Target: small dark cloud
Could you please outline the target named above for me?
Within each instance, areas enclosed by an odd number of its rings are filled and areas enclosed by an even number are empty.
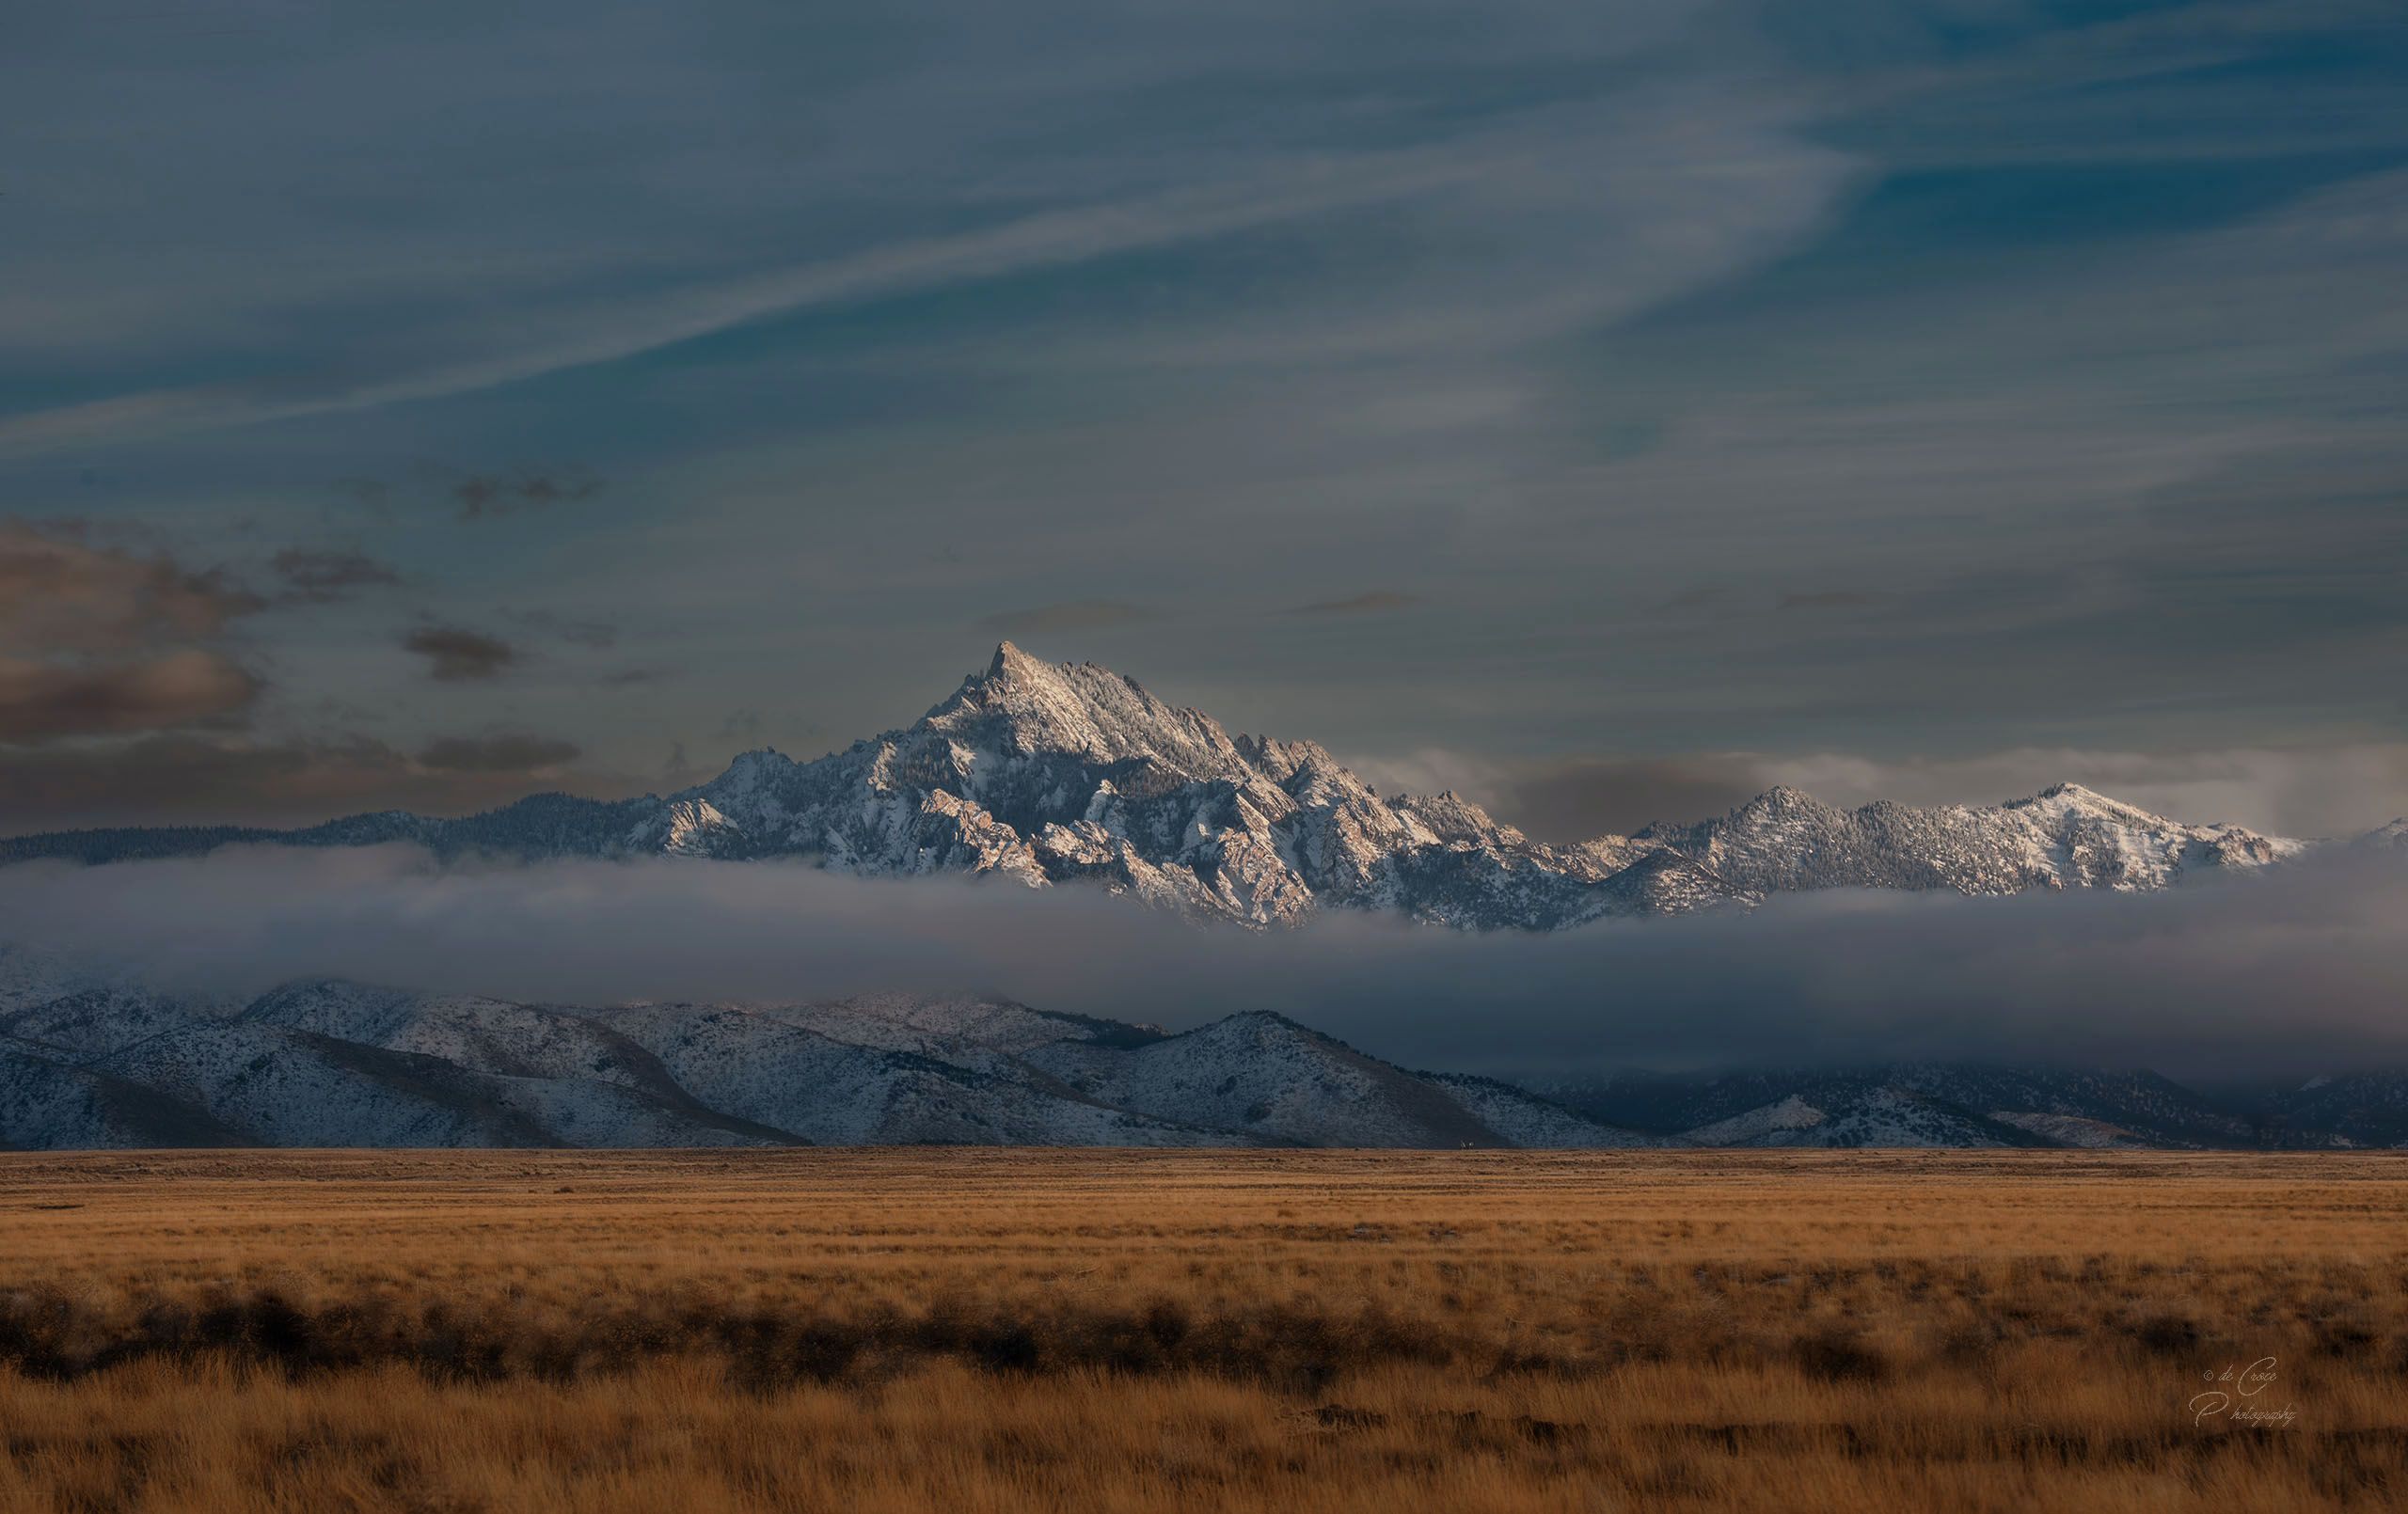
[[[260,609],[264,602],[214,570],[193,571],[168,557],[93,544],[101,534],[70,523],[0,525],[0,742],[38,743],[71,737],[153,732],[237,717],[257,699],[261,686],[254,676],[211,645],[235,619]]]
[[[1900,596],[1889,591],[1845,589],[1838,590],[1784,593],[1775,607],[1782,611],[1842,611],[1875,607],[1895,602]]]
[[[581,749],[567,741],[522,733],[496,733],[479,736],[437,738],[419,752],[418,763],[428,768],[447,772],[487,773],[525,772],[556,767],[576,760]]]
[[[758,737],[764,728],[764,718],[759,711],[746,706],[730,712],[717,733],[721,740],[750,741]]]
[[[0,523],[0,647],[48,654],[95,654],[202,639],[220,634],[230,621],[261,609],[264,602],[216,569],[192,570],[163,554],[147,556],[90,544],[86,533],[51,523],[40,528],[23,523]]]
[[[602,481],[580,469],[526,470],[514,473],[471,475],[453,483],[449,493],[463,522],[495,518],[589,499],[602,491]]]
[[[670,670],[664,668],[638,666],[619,669],[602,674],[597,681],[601,686],[609,688],[623,688],[638,686],[660,681],[669,675]]]
[[[335,480],[331,488],[345,500],[383,520],[392,518],[396,499],[422,507],[429,499],[452,509],[460,522],[489,520],[590,499],[603,491],[603,481],[584,468],[573,465],[468,473],[429,465],[415,468],[399,485],[380,479],[355,476]]]
[[[1374,590],[1346,597],[1316,602],[1292,607],[1288,613],[1304,616],[1339,616],[1389,612],[1412,607],[1421,602],[1419,596],[1393,590]]]
[[[988,616],[982,623],[985,627],[1009,635],[1100,629],[1154,619],[1154,612],[1140,606],[1112,599],[1085,599],[1055,603],[1028,609]]]
[[[430,659],[429,675],[439,681],[476,681],[495,678],[518,659],[517,650],[504,640],[463,628],[438,625],[421,627],[409,633],[402,642],[405,650]]]
[[[190,647],[144,660],[62,663],[0,656],[0,741],[28,743],[75,736],[156,731],[230,716],[251,704],[260,691],[258,681],[221,654]]]
[[[400,576],[389,564],[351,550],[288,548],[278,551],[270,560],[270,568],[288,585],[288,598],[318,602],[339,599],[358,589],[399,584]]]

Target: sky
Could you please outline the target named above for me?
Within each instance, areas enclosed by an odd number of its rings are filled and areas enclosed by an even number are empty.
[[[0,19],[0,831],[127,822],[299,821],[394,805],[459,813],[548,787],[606,796],[675,789],[762,744],[805,757],[916,718],[1007,636],[1040,656],[1101,661],[1240,730],[1320,740],[1385,787],[1456,788],[1549,840],[1711,813],[1783,781],[1832,800],[1996,801],[2067,780],[2182,816],[2315,836],[2370,828],[2408,808],[2408,12],[2376,4],[1650,4],[971,5],[121,6],[100,0]]]

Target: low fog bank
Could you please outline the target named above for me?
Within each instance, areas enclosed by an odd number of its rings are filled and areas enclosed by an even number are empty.
[[[2159,894],[2063,893],[1995,899],[1852,892],[1782,897],[1752,914],[1606,923],[1556,936],[1473,935],[1349,915],[1275,934],[1196,925],[1096,891],[958,879],[861,880],[794,864],[680,860],[443,865],[412,847],[318,851],[258,846],[184,860],[84,867],[44,863],[0,869],[0,937],[131,970],[162,988],[245,996],[294,977],[332,975],[410,988],[588,1005],[642,1000],[797,1001],[876,991],[999,994],[1051,1008],[1185,1028],[1241,1010],[1275,1010],[1393,1060],[1419,1066],[1572,1077],[1628,1066],[1677,1069],[1959,1058],[2151,1067],[2176,1077],[2234,1079],[2408,1063],[2408,864],[2391,855],[2339,851],[2264,875],[2211,875]]]

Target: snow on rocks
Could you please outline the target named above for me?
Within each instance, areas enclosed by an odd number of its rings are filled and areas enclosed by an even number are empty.
[[[1381,796],[1315,743],[1231,734],[1207,714],[1165,703],[1128,678],[1091,664],[1046,664],[1006,641],[986,666],[914,724],[807,763],[766,749],[739,755],[720,777],[678,794],[610,803],[543,794],[487,813],[452,821],[388,812],[295,831],[87,832],[0,841],[0,859],[69,856],[90,861],[201,850],[229,839],[319,846],[413,841],[446,855],[483,851],[525,858],[675,855],[721,860],[790,858],[862,875],[989,875],[1038,888],[1084,881],[1180,913],[1259,927],[1293,924],[1327,909],[1382,912],[1456,928],[1556,930],[1603,919],[1749,907],[1774,893],[1846,887],[2000,894],[2036,889],[2159,890],[2200,870],[2264,866],[2299,854],[2304,844],[2226,826],[2189,826],[2065,783],[1997,807],[1832,807],[1782,786],[1719,818],[1558,846],[1535,842],[1459,796]]]

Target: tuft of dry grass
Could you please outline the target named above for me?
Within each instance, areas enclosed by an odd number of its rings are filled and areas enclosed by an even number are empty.
[[[265,1153],[0,1158],[0,1510],[1030,1509],[2097,1509],[2395,1507],[2408,1486],[2408,1159],[2329,1155],[1222,1153],[820,1151],[775,1153]]]

